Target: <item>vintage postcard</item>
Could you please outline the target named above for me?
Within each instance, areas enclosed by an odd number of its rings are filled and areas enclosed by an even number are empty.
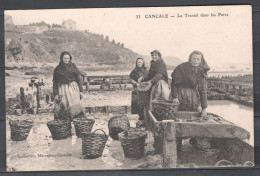
[[[38,10],[5,10],[5,62],[7,171],[91,170],[165,168],[254,167],[253,71],[252,42],[252,8],[248,5],[237,5],[235,6],[193,6],[171,7],[119,8],[66,9]]]

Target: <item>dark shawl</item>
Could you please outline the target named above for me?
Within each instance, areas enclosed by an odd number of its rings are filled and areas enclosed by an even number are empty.
[[[204,58],[203,57],[200,66],[196,67],[192,66],[193,65],[189,62],[186,62],[181,64],[176,67],[171,76],[172,76],[172,86],[171,86],[173,97],[177,97],[178,92],[177,89],[181,87],[186,88],[196,88],[200,91],[206,91],[207,89],[206,79],[207,77],[207,73],[210,69],[206,62]]]
[[[83,91],[82,84],[80,78],[80,72],[77,68],[75,64],[70,61],[68,64],[66,64],[62,61],[60,61],[59,65],[55,68],[54,72],[53,81],[53,86],[54,94],[57,95],[58,93],[58,85],[61,84],[68,84],[73,81],[76,81],[78,84],[79,88],[81,92]]]
[[[166,80],[164,81],[168,82],[168,78],[166,65],[162,59],[155,61],[153,61],[152,59],[151,64],[148,77],[147,80],[149,80],[153,79],[153,77],[157,74],[162,74],[162,77],[158,80]]]
[[[145,77],[148,73],[148,69],[147,71],[146,67],[140,67],[140,68],[136,66],[134,70],[133,69],[129,76],[129,78],[130,78],[137,82],[140,77]]]

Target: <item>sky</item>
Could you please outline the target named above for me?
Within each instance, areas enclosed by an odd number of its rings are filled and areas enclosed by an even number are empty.
[[[81,9],[63,9],[41,10],[19,10],[5,11],[5,15],[11,15],[15,25],[23,25],[31,23],[44,21],[49,24],[61,24],[63,20],[71,19],[75,21],[79,30],[88,30],[94,33],[102,34],[109,37],[110,40],[114,39],[117,42],[124,43],[125,47],[143,55],[150,55],[150,52],[155,49],[159,50],[163,56],[170,56],[177,57],[184,61],[188,60],[189,54],[196,49],[202,52],[209,65],[224,65],[232,63],[244,63],[252,66],[252,11],[251,6],[194,6],[192,7],[166,7],[132,8],[103,8]],[[168,14],[168,18],[144,18],[154,14]],[[140,19],[136,19],[136,15],[141,15]],[[228,16],[220,15],[217,13],[228,14]],[[212,18],[211,13],[217,15]],[[205,14],[209,14],[209,17],[205,17]],[[194,15],[194,17],[188,17],[188,15]],[[177,17],[178,14],[183,17]]]

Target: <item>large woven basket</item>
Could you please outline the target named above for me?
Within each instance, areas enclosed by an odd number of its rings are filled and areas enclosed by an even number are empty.
[[[174,103],[174,102],[163,100],[153,100],[152,103],[153,109],[153,113],[157,121],[168,120],[177,120],[174,115],[174,111],[175,112],[178,110],[179,104]]]
[[[71,136],[71,125],[70,121],[66,120],[55,120],[47,122],[47,125],[52,135],[52,138],[55,140],[65,139]]]
[[[100,129],[96,129],[93,133],[82,133],[82,154],[84,158],[90,159],[94,159],[99,157],[102,156],[103,151],[108,138],[108,137],[104,131]],[[95,133],[98,131],[102,131],[104,133],[102,134]]]
[[[131,128],[127,131],[123,132],[119,134],[119,138],[121,142],[121,145],[123,149],[125,157],[130,158],[139,158],[143,156],[144,156],[145,138],[146,140],[147,134],[144,130],[143,130],[139,128]]]
[[[91,133],[92,128],[95,122],[96,121],[92,119],[82,118],[75,118],[77,119],[73,119],[73,122],[75,127],[76,135],[77,137],[81,137],[82,135],[82,133]]]
[[[11,130],[11,139],[14,141],[21,141],[26,140],[33,125],[33,120],[29,119],[25,119],[27,120],[10,120],[9,122]]]
[[[124,131],[129,129],[130,128],[130,124],[128,118],[125,116],[114,116],[113,118],[112,116],[108,122],[109,134],[109,135],[112,139],[117,140],[119,139],[118,134]]]

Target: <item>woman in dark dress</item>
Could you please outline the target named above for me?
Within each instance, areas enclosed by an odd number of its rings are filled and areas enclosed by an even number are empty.
[[[80,103],[80,99],[82,98],[83,94],[83,90],[81,81],[80,77],[80,73],[75,64],[71,62],[72,58],[71,54],[66,51],[61,53],[60,57],[60,61],[59,65],[55,68],[53,78],[53,91],[55,98],[55,106],[54,110],[55,114],[55,119],[59,118],[63,118],[67,115],[63,114],[63,115],[60,114],[61,110],[65,110],[68,114],[71,121],[75,116],[83,113]]]
[[[150,94],[150,104],[149,109],[152,110],[151,101],[157,98],[168,100],[170,95],[170,90],[168,84],[168,78],[166,65],[163,60],[161,56],[161,53],[157,50],[155,50],[151,52],[151,55],[152,59],[151,63],[148,76],[143,79],[143,80],[147,82],[151,85]]]
[[[176,67],[172,74],[171,93],[173,99],[176,103],[180,103],[179,107],[179,111],[197,111],[201,112],[201,116],[206,116],[207,114],[207,73],[210,69],[205,60],[202,53],[199,51],[193,51],[189,57],[189,61],[181,64]],[[195,148],[200,147],[199,144],[200,142],[206,144],[207,142],[200,139],[191,139],[190,142]],[[179,147],[181,147],[181,139],[178,143]]]
[[[139,100],[138,93],[139,95],[139,93],[137,89],[141,80],[140,78],[144,77],[148,74],[148,70],[146,69],[144,61],[142,58],[138,58],[136,61],[136,65],[135,69],[131,72],[129,77],[132,85],[133,85],[132,97],[131,104],[131,113],[134,114],[138,114],[139,116],[139,120],[142,121],[144,120],[144,104],[137,100]]]

